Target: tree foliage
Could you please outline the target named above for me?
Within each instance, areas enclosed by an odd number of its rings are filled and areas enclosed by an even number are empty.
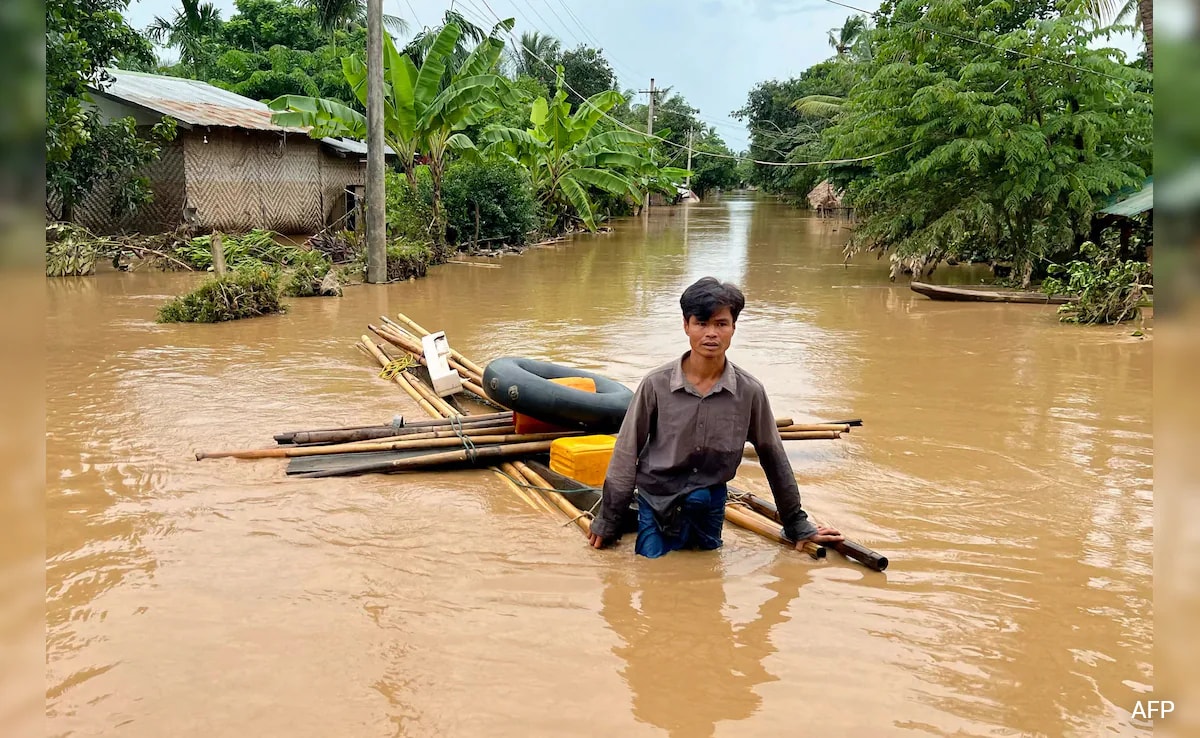
[[[70,220],[74,206],[100,182],[110,182],[115,188],[114,209],[119,215],[133,210],[153,197],[148,182],[138,171],[159,156],[161,143],[174,135],[173,121],[165,121],[146,136],[139,132],[132,117],[105,122],[88,102],[88,87],[102,89],[113,81],[104,69],[119,58],[135,59],[147,64],[153,58],[149,43],[124,21],[127,0],[49,0],[46,5],[46,194],[47,212],[53,217]]]
[[[981,250],[994,259],[1010,260],[1026,285],[1039,262],[1074,247],[1079,234],[1088,228],[1096,199],[1140,182],[1148,174],[1151,139],[1151,100],[1144,88],[1148,75],[1123,65],[1120,51],[1093,47],[1100,33],[1080,16],[1054,16],[1052,6],[1033,4],[1023,7],[985,0],[902,0],[880,22],[874,38],[876,52],[864,77],[847,98],[845,109],[823,136],[835,158],[883,154],[859,166],[832,169],[850,189],[851,201],[865,217],[854,239],[856,246],[892,251],[897,268],[919,269],[950,255]],[[954,37],[977,39],[982,43],[966,43]]]
[[[409,55],[399,53],[389,37],[384,39],[384,139],[395,152],[412,188],[416,190],[415,166],[418,153],[422,156],[431,174],[435,242],[441,245],[444,225],[441,210],[441,193],[444,172],[451,150],[474,150],[474,143],[462,131],[483,121],[514,99],[506,81],[495,72],[504,43],[494,34],[481,41],[449,76],[449,85],[442,85],[462,32],[453,22],[440,29],[429,46],[419,68]],[[285,95],[270,102],[275,124],[309,128],[311,137],[342,136],[364,140],[367,132],[365,115],[338,101],[307,96]],[[343,59],[343,75],[364,108],[367,95],[367,66],[361,58],[354,56]],[[512,27],[511,19],[499,27],[506,31]]]
[[[529,129],[490,126],[479,138],[485,145],[480,154],[484,159],[511,161],[527,169],[550,230],[565,228],[567,218],[573,216],[589,229],[595,229],[597,214],[591,192],[598,191],[638,201],[647,187],[662,188],[673,181],[681,181],[684,170],[659,166],[650,139],[644,135],[624,130],[603,130],[596,126],[603,116],[623,99],[619,93],[609,89],[594,95],[573,111],[561,84],[561,72],[554,99],[539,98],[532,104]]]

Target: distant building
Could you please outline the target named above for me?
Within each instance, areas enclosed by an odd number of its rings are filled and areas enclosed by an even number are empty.
[[[840,214],[849,214],[849,209],[844,204],[842,195],[829,180],[823,180],[806,195],[811,207],[822,216]]]
[[[365,144],[336,138],[311,139],[304,130],[277,126],[270,121],[272,112],[265,104],[195,80],[109,69],[116,82],[90,92],[102,118],[134,117],[140,129],[147,129],[169,115],[178,122],[178,137],[164,146],[160,160],[143,172],[151,179],[155,200],[127,217],[111,216],[114,188],[101,185],[75,206],[74,221],[103,234],[125,231],[160,232],[188,223],[202,231],[242,232],[259,227],[287,234],[310,234],[345,216],[366,181]]]

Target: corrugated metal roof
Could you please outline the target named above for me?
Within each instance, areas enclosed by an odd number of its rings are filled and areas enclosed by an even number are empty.
[[[1140,190],[1116,201],[1099,212],[1126,217],[1131,217],[1153,209],[1153,180],[1149,178]]]
[[[257,130],[300,131],[304,129],[282,127],[271,123],[272,111],[263,103],[219,88],[201,81],[108,68],[108,72],[115,80],[109,85],[93,92],[116,100],[134,104],[174,118],[188,125],[240,128]]]
[[[310,129],[279,126],[271,122],[272,111],[263,103],[217,87],[202,81],[107,68],[114,81],[102,90],[92,90],[93,94],[99,94],[118,101],[133,104],[173,118],[190,126],[225,127],[258,130],[305,133]],[[350,139],[325,137],[321,139],[322,143],[343,154],[366,156],[367,147],[365,143]],[[390,147],[385,147],[385,155],[396,155]]]

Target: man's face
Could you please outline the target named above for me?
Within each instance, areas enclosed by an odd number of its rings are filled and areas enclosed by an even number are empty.
[[[718,310],[706,321],[701,321],[695,316],[690,316],[684,323],[684,329],[689,339],[691,349],[694,355],[708,359],[718,359],[723,357],[730,345],[735,329],[735,324],[729,307],[723,307]]]

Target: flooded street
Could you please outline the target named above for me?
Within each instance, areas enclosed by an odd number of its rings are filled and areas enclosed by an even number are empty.
[[[1051,306],[932,302],[887,279],[888,262],[867,254],[842,264],[846,228],[766,198],[735,195],[616,223],[615,230],[492,260],[500,269],[444,264],[413,283],[348,288],[343,299],[291,299],[288,314],[218,325],[156,325],[157,306],[196,283],[198,275],[107,272],[93,278],[47,280],[47,733],[58,736],[746,736],[825,733],[850,736],[1149,736],[1149,725],[1129,713],[1150,688],[1152,619],[1151,342],[1130,336],[1136,325],[1092,329],[1060,325]],[[729,357],[765,382],[775,414],[805,421],[863,418],[866,424],[843,439],[788,443],[806,509],[892,560],[887,573],[873,573],[834,554],[823,563],[728,525],[723,550],[639,560],[628,536],[612,550],[591,551],[576,528],[526,507],[493,472],[477,471],[289,480],[282,461],[194,460],[195,450],[268,446],[281,431],[422,418],[422,411],[353,346],[368,323],[401,310],[477,362],[514,354],[572,364],[635,386],[643,374],[687,349],[677,298],[686,285],[708,274],[739,284],[748,296]],[[770,497],[762,471],[746,463],[738,485]]]

